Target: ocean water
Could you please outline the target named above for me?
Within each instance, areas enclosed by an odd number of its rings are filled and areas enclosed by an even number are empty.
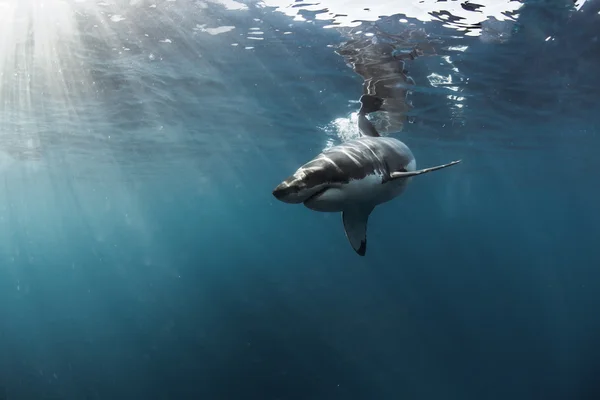
[[[599,185],[600,5],[599,1],[482,1],[471,11],[472,3],[420,1],[370,3],[327,0],[318,3],[160,0],[102,1],[0,0],[0,242],[0,400],[58,399],[463,400],[600,400],[600,249]],[[381,55],[373,44],[390,42],[408,51],[418,46],[424,53],[404,65],[414,82],[395,130],[384,132],[405,142],[414,152],[419,168],[462,159],[456,167],[415,178],[402,196],[376,208],[369,221],[367,255],[359,258],[346,239],[339,214],[319,213],[277,201],[270,192],[285,178],[324,149],[358,135],[355,118],[364,81],[338,50],[343,43],[374,58]],[[406,93],[396,84],[393,97],[402,107]]]

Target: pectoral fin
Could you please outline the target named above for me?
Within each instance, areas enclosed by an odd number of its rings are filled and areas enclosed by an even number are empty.
[[[373,209],[373,207],[358,207],[342,211],[342,218],[346,235],[351,245],[358,255],[364,256],[366,252],[367,239],[366,238],[367,225],[369,216]]]
[[[461,162],[461,160],[457,160],[449,163],[433,167],[413,171],[405,172],[407,171],[399,172],[392,172],[390,175],[391,180],[410,177],[426,173],[434,171],[441,169],[457,164]]]

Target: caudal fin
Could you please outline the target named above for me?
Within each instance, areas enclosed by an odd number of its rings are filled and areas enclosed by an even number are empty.
[[[391,179],[405,178],[422,174],[434,171],[452,166],[458,164],[463,160],[457,160],[449,163],[419,170],[414,171],[392,172],[390,175]]]

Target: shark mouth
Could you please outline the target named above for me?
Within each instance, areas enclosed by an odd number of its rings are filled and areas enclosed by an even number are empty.
[[[326,192],[329,188],[330,187],[324,187],[306,199],[305,199],[303,203],[306,205],[307,204],[312,200],[317,198],[319,196]]]

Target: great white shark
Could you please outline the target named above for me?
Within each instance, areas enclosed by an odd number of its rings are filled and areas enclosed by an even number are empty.
[[[327,149],[299,168],[273,190],[273,195],[282,202],[293,204],[301,203],[311,210],[322,212],[341,212],[346,235],[355,252],[361,256],[366,255],[367,243],[366,235],[368,219],[376,206],[394,199],[402,193],[411,179],[415,176],[442,169],[457,164],[460,160],[424,169],[417,170],[415,157],[407,145],[394,137],[381,137],[366,115],[380,109],[384,101],[376,96],[364,95],[360,98],[361,106],[358,117],[359,129],[362,136]]]

